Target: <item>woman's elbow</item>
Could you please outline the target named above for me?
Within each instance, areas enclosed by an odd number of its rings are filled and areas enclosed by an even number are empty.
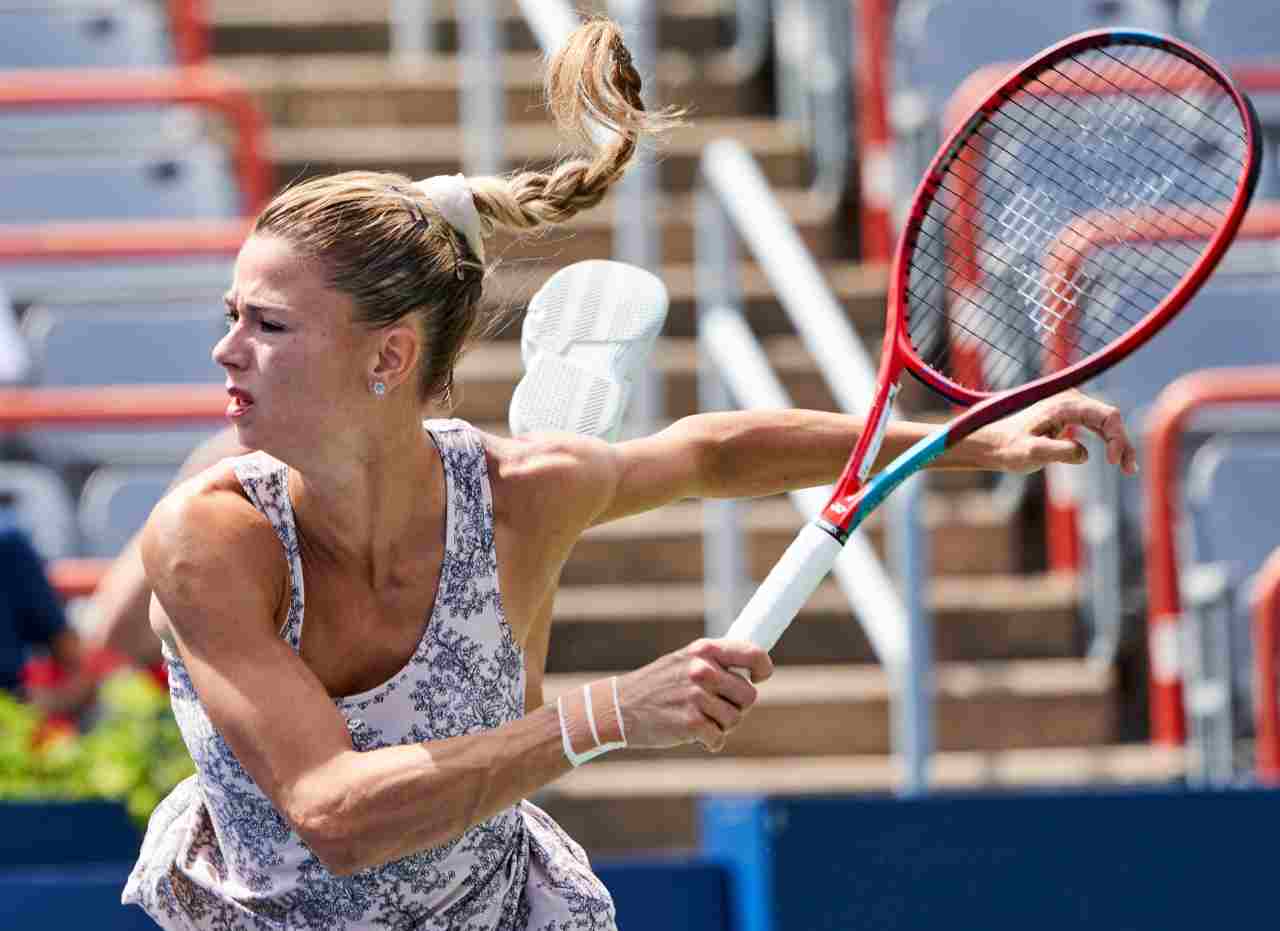
[[[336,876],[349,876],[365,868],[353,837],[342,817],[330,806],[318,806],[308,809],[294,808],[289,814],[287,819],[299,838],[328,872]]]

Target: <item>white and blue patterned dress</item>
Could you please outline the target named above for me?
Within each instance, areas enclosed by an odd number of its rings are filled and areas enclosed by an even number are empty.
[[[212,725],[178,653],[165,646],[172,706],[198,772],[175,788],[152,815],[138,860],[121,901],[142,906],[163,928],[187,931],[342,931],[346,929],[461,931],[606,931],[616,926],[611,896],[591,870],[584,851],[546,814],[526,800],[475,826],[448,844],[342,878],[331,874],[308,849],[242,767],[221,734]],[[409,664],[382,685],[360,694],[334,699],[358,751],[472,734],[515,720],[524,714],[523,653],[505,619],[499,594],[491,493],[483,448],[472,427],[459,420],[434,420],[425,424],[442,457],[447,490],[446,549],[432,615]],[[231,461],[248,497],[273,524],[290,565],[291,603],[281,636],[297,651],[301,639],[304,600],[302,568],[284,464],[259,451]]]

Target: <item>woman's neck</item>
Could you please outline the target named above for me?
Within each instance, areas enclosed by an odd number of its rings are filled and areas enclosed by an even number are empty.
[[[444,519],[445,499],[442,462],[429,433],[415,420],[412,430],[403,428],[360,444],[340,457],[289,469],[289,490],[301,547],[314,558],[360,571],[376,589],[394,580],[398,567],[421,539],[424,528]]]

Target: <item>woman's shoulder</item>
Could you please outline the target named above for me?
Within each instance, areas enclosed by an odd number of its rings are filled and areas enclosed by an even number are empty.
[[[547,432],[511,437],[498,436],[477,431],[484,448],[493,492],[495,512],[515,507],[534,516],[548,510],[565,522],[586,524],[607,499],[609,478],[610,446],[602,440],[571,433]]]
[[[142,538],[143,554],[149,573],[177,569],[188,571],[206,568],[219,571],[234,567],[258,567],[279,561],[263,562],[262,558],[280,546],[271,523],[248,498],[236,472],[237,459],[224,459],[177,483],[157,504],[144,527]]]

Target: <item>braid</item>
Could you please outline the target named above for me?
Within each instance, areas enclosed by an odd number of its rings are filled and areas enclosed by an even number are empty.
[[[641,78],[614,22],[595,18],[577,29],[549,64],[546,80],[546,94],[551,112],[561,130],[586,144],[594,157],[566,160],[547,172],[525,171],[508,178],[485,177],[468,179],[477,208],[491,234],[494,224],[522,230],[565,221],[582,211],[598,205],[613,184],[620,179],[635,154],[641,133],[661,133],[682,124],[683,111],[668,109],[655,114],[646,113],[641,97]],[[592,138],[590,127],[594,124],[611,131],[603,145]]]

